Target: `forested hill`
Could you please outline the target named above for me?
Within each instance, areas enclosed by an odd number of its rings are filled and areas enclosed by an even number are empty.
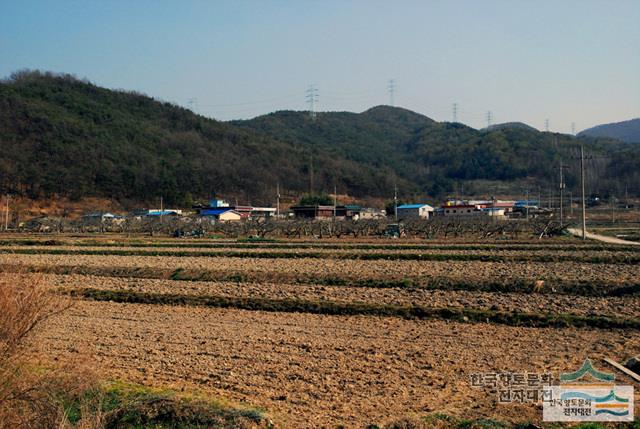
[[[271,204],[277,183],[289,193],[331,191],[335,184],[341,192],[358,197],[389,197],[396,183],[404,194],[442,196],[453,190],[457,182],[481,179],[509,181],[527,178],[539,184],[554,182],[559,161],[574,156],[579,142],[572,137],[515,127],[478,131],[460,124],[440,123],[405,109],[379,106],[358,114],[345,112],[319,113],[314,119],[306,112],[282,111],[245,121],[221,122],[196,115],[186,109],[136,93],[108,90],[72,77],[35,72],[22,72],[0,83],[0,190],[42,199],[55,194],[74,198],[97,196],[138,203],[153,201],[161,195],[171,204],[183,204],[194,198],[207,198],[215,194],[257,204]],[[600,157],[592,181],[605,188],[615,183],[628,183],[630,193],[639,182],[640,145],[627,145],[606,140],[585,140],[588,151]],[[567,172],[570,182],[575,179],[571,172]]]
[[[579,136],[588,137],[605,137],[617,139],[629,143],[640,143],[640,118],[630,120],[621,122],[599,125],[595,127],[587,129],[579,133]]]
[[[35,198],[44,198],[56,194],[78,198],[86,196],[98,196],[133,202],[156,201],[161,194],[168,203],[182,203],[191,198],[207,198],[215,194],[234,197],[254,203],[271,203],[278,181],[283,189],[303,192],[309,188],[309,162],[313,162],[317,184],[321,186],[327,175],[344,178],[354,193],[379,195],[392,179],[372,167],[344,159],[332,159],[330,155],[317,154],[312,156],[308,148],[196,115],[190,111],[137,93],[107,90],[72,77],[23,71],[0,83],[0,180],[1,192],[15,192]]]
[[[577,139],[568,135],[541,132],[523,124],[507,124],[483,130],[476,130],[459,123],[439,122],[405,109],[386,106],[378,106],[359,114],[344,112],[318,113],[315,119],[311,119],[308,112],[281,111],[248,120],[231,122],[237,127],[262,133],[297,146],[309,148],[315,153],[328,153],[337,158],[344,158],[385,170],[392,170],[412,190],[423,195],[440,196],[452,193],[462,182],[491,180],[509,183],[526,178],[532,187],[557,187],[559,163],[571,163],[576,167],[580,144],[584,144],[588,153],[594,156],[590,162],[589,185],[594,193],[619,192],[626,185],[637,190],[640,164],[640,148],[606,139]],[[565,172],[568,187],[574,185],[579,178],[577,168]]]

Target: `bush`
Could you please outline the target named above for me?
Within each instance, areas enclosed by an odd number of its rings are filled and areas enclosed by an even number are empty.
[[[0,273],[0,428],[35,428],[68,427],[67,404],[80,398],[91,386],[93,378],[82,370],[83,366],[73,362],[73,369],[62,367],[54,369],[38,366],[36,362],[29,358],[28,340],[32,333],[37,329],[50,317],[70,307],[69,301],[50,293],[42,275],[18,273]],[[100,427],[100,415],[87,413],[87,417],[77,422],[79,427],[86,429]],[[89,405],[82,401],[80,407],[85,408]]]

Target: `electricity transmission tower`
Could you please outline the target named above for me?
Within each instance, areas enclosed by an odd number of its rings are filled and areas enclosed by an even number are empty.
[[[315,106],[318,102],[318,90],[313,84],[308,87],[306,91],[306,101],[309,106],[309,110],[311,118],[314,119],[316,118]]]
[[[457,113],[458,115],[458,103],[453,103],[452,109],[453,117],[453,122],[456,123],[458,122]]]
[[[572,122],[571,125],[571,131],[572,135],[576,136],[576,131],[575,122]]]
[[[389,102],[390,106],[394,106],[395,105],[394,101],[396,86],[395,80],[391,78],[388,82],[387,88],[389,95]]]
[[[545,131],[548,132],[549,132],[549,119],[547,119],[549,118],[545,119]]]
[[[198,99],[194,97],[195,98],[189,98],[188,101],[189,109],[193,112],[197,114],[198,112]]]
[[[489,128],[491,126],[492,122],[492,112],[490,110],[488,111],[487,112],[486,118],[487,122],[487,128]]]

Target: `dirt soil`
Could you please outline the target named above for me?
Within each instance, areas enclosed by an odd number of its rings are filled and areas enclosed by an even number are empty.
[[[430,290],[407,288],[378,288],[276,283],[249,282],[245,283],[227,282],[175,281],[170,280],[148,279],[118,278],[78,275],[46,275],[52,287],[70,290],[90,287],[105,290],[121,290],[151,293],[265,298],[270,299],[296,299],[316,301],[326,300],[349,303],[359,302],[375,304],[418,305],[428,307],[439,307],[472,308],[547,314],[570,313],[582,315],[602,315],[629,318],[640,318],[640,296],[634,295],[622,297],[589,297],[569,295],[465,291]]]
[[[598,264],[567,262],[492,262],[470,261],[435,261],[339,260],[304,258],[293,260],[250,258],[172,257],[156,256],[73,255],[56,255],[0,254],[0,264],[18,264],[44,266],[127,267],[149,267],[171,269],[201,269],[225,272],[241,272],[246,270],[269,273],[273,272],[306,275],[345,277],[351,277],[363,279],[389,279],[449,277],[453,279],[484,280],[493,278],[508,279],[549,280],[558,279],[574,281],[636,283],[640,277],[640,265],[622,264]]]
[[[264,407],[271,413],[278,427],[295,428],[334,427],[338,424],[361,428],[372,422],[385,422],[407,416],[437,411],[465,417],[492,417],[511,421],[540,420],[541,410],[535,405],[497,404],[497,392],[470,387],[469,378],[472,373],[503,371],[518,372],[554,372],[576,370],[587,356],[595,360],[598,367],[609,371],[598,358],[608,356],[620,361],[640,352],[640,337],[635,331],[607,330],[522,328],[485,324],[464,324],[442,321],[413,321],[396,318],[269,313],[254,311],[88,302],[78,301],[70,311],[53,319],[34,340],[44,354],[53,359],[63,359],[84,350],[94,355],[102,375],[152,385],[203,390]]]

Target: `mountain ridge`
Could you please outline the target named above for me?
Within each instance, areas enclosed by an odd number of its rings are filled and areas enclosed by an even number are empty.
[[[577,135],[581,137],[592,137],[596,138],[601,137],[616,139],[628,143],[640,143],[640,118],[635,118],[629,120],[617,122],[598,125],[582,131]]]
[[[36,198],[58,195],[74,198],[97,197],[137,203],[155,201],[162,195],[167,203],[188,205],[193,199],[204,199],[215,195],[232,196],[247,202],[271,204],[277,186],[293,197],[309,192],[327,192],[335,188],[356,198],[388,198],[396,185],[403,195],[413,198],[442,197],[453,192],[460,183],[479,181],[527,181],[533,186],[554,186],[557,163],[575,155],[579,143],[584,144],[591,153],[610,156],[611,161],[600,166],[592,185],[604,189],[620,182],[637,183],[638,158],[636,147],[605,139],[580,139],[570,136],[512,127],[486,131],[474,129],[458,123],[440,122],[406,109],[389,106],[375,106],[362,112],[320,112],[313,118],[308,112],[278,111],[248,120],[223,122],[197,115],[186,109],[139,93],[109,90],[71,76],[37,72],[22,72],[0,82],[0,140],[4,149],[0,155],[0,191]],[[567,184],[576,183],[575,171],[567,171]]]

